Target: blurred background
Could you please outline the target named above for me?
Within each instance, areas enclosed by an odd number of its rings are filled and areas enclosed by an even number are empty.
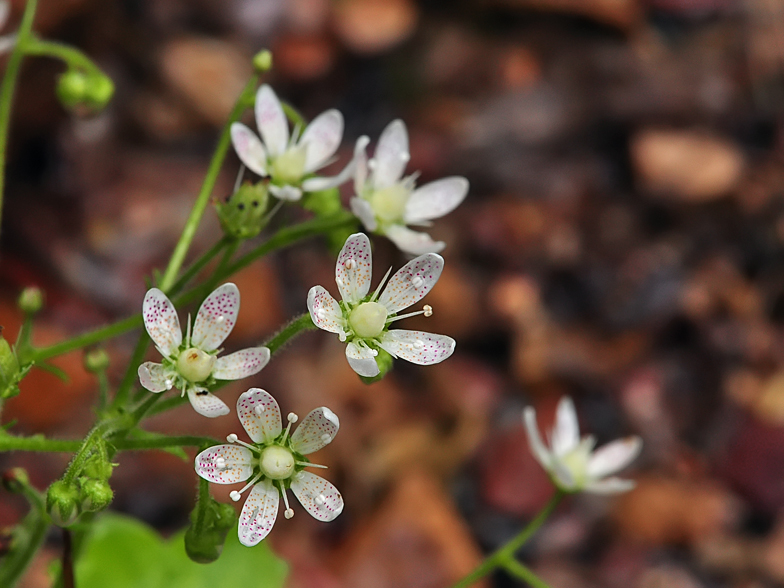
[[[65,112],[53,93],[61,63],[28,58],[18,86],[12,123],[6,204],[1,242],[0,323],[12,340],[21,321],[14,301],[25,285],[44,287],[48,303],[35,327],[34,342],[42,346],[139,311],[151,269],[164,267],[202,180],[220,127],[251,70],[250,58],[263,47],[275,52],[270,84],[309,118],[336,106],[347,122],[339,169],[362,133],[375,140],[385,125],[399,116],[409,125],[412,158],[407,171],[421,170],[420,183],[456,173],[471,180],[469,196],[459,209],[435,223],[432,235],[447,242],[445,272],[427,300],[435,316],[404,325],[452,335],[459,343],[452,359],[426,369],[399,362],[384,381],[365,387],[350,369],[337,338],[310,331],[280,353],[261,374],[221,392],[229,406],[249,386],[262,386],[276,396],[284,412],[330,406],[343,424],[335,442],[316,456],[347,500],[342,516],[326,526],[299,509],[292,520],[279,519],[267,542],[291,564],[290,588],[447,587],[523,527],[553,491],[528,448],[520,417],[523,406],[536,406],[541,426],[549,427],[558,398],[574,396],[583,428],[603,442],[632,433],[644,437],[644,453],[627,474],[638,480],[637,490],[617,498],[569,498],[521,555],[554,588],[764,588],[784,585],[784,150],[784,1],[773,0],[41,0],[35,28],[45,36],[75,44],[91,56],[115,81],[117,94],[105,113],[84,119]],[[262,341],[305,306],[307,290],[320,283],[334,293],[334,255],[314,239],[256,263],[235,277],[243,298],[237,326],[225,345],[230,352]],[[112,479],[116,507],[170,533],[186,524],[197,484],[192,464],[164,452],[124,453]],[[35,369],[2,415],[18,433],[80,438],[90,426],[97,387],[76,352],[55,362],[70,375],[70,384]],[[221,437],[241,430],[235,415],[207,420],[186,406],[146,422],[149,429]],[[40,489],[62,474],[68,455],[0,455],[0,467],[25,466]],[[23,581],[26,588],[48,587],[47,564],[61,553],[55,534]],[[375,280],[406,261],[386,239],[376,238]],[[110,342],[113,378],[122,376],[136,333]],[[190,254],[205,252],[221,234],[210,210]],[[0,502],[0,527],[18,522],[25,507],[5,494]],[[214,196],[229,195],[239,163],[232,152]],[[275,218],[278,226],[304,216],[293,208]],[[485,586],[517,585],[501,573]],[[215,497],[228,502],[229,487],[212,487]],[[13,29],[25,2],[14,0]]]

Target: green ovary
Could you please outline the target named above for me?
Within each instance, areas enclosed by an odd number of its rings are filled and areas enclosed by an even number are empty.
[[[294,457],[288,449],[275,445],[264,448],[260,457],[259,464],[262,473],[270,479],[278,480],[287,479],[293,474],[295,467],[295,462]]]
[[[304,148],[296,147],[291,147],[282,154],[275,158],[271,165],[271,175],[275,183],[286,184],[295,184],[300,181],[305,172],[306,152]]]
[[[361,304],[352,311],[349,316],[349,323],[356,336],[363,338],[374,338],[379,336],[383,331],[385,326],[388,313],[386,308],[382,305],[376,302],[366,302]]]
[[[369,196],[369,201],[377,218],[382,222],[387,223],[391,223],[402,220],[404,215],[406,204],[410,195],[410,191],[401,183],[397,183],[393,185],[374,192]]]
[[[587,473],[588,462],[590,458],[590,449],[581,444],[568,453],[562,456],[561,461],[571,474],[575,484],[575,488],[582,488],[588,480]]]
[[[212,372],[215,362],[215,356],[209,354],[197,348],[189,348],[184,351],[178,356],[176,366],[178,372],[182,377],[191,382],[201,382],[207,379]]]

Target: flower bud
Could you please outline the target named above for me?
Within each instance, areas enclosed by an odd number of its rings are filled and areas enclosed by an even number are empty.
[[[109,484],[105,480],[93,479],[88,479],[81,484],[81,506],[83,511],[94,512],[105,509],[111,502],[113,498],[113,492]]]
[[[374,358],[380,370],[378,375],[371,377],[360,376],[360,378],[364,383],[369,384],[379,381],[384,378],[386,374],[392,367],[395,359],[388,353],[382,349],[378,348],[378,355]]]
[[[199,503],[191,514],[191,524],[187,530],[184,539],[186,552],[190,559],[198,563],[209,563],[218,559],[221,553],[229,530],[233,528],[236,518],[236,513],[232,505],[219,503],[210,497],[209,502],[202,514],[201,524],[197,527],[196,523],[200,506]]]
[[[43,306],[43,293],[38,287],[28,287],[23,290],[18,299],[18,306],[26,315],[33,315],[39,312]]]
[[[66,527],[72,524],[77,518],[79,514],[79,506],[81,502],[78,488],[62,480],[58,480],[51,484],[47,491],[46,500],[46,509],[54,524],[62,527]]]
[[[259,51],[253,58],[253,65],[256,71],[260,73],[263,73],[271,69],[272,65],[272,51],[266,50]]]
[[[94,73],[89,76],[85,96],[85,101],[88,106],[96,111],[102,110],[109,102],[113,96],[115,88],[111,79],[107,76],[101,73]]]
[[[0,399],[10,398],[19,394],[18,382],[20,381],[26,370],[21,370],[19,362],[8,342],[0,335]]]
[[[74,68],[63,73],[58,80],[56,92],[62,104],[70,110],[85,108],[91,111],[100,111],[108,104],[114,93],[114,85],[111,79],[101,72],[85,72]]]
[[[106,351],[102,348],[96,348],[85,353],[83,359],[83,363],[85,370],[91,373],[97,373],[105,371],[108,367],[109,363],[109,357]]]
[[[226,234],[236,239],[248,239],[257,236],[266,223],[266,213],[268,201],[268,191],[265,183],[261,182],[256,184],[245,183],[223,203],[216,203],[217,212],[222,228]]]
[[[57,83],[56,92],[58,98],[65,108],[71,109],[75,108],[84,102],[87,91],[87,87],[88,83],[86,74],[77,70],[68,70],[60,76]]]

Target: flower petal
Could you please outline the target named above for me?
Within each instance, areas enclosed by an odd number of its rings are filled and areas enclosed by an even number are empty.
[[[424,185],[414,190],[406,203],[404,217],[406,224],[419,223],[443,216],[456,208],[464,199],[468,191],[469,183],[466,178],[454,176],[441,179]]]
[[[188,388],[188,397],[195,411],[204,416],[210,418],[214,418],[228,414],[230,411],[228,406],[220,399],[208,391],[204,390],[198,390],[195,388]]]
[[[171,356],[179,347],[182,341],[182,333],[176,310],[166,295],[157,288],[152,288],[146,293],[143,304],[143,312],[145,327],[149,335],[161,353],[167,357]]]
[[[336,280],[342,299],[349,303],[354,304],[366,296],[369,290],[372,271],[372,253],[369,239],[364,233],[354,233],[347,239],[337,259],[336,266]]]
[[[173,381],[162,364],[151,362],[146,362],[140,365],[137,372],[141,383],[144,388],[155,393],[159,393],[171,389],[173,385]]]
[[[301,199],[302,195],[302,190],[297,187],[288,185],[280,186],[272,184],[268,184],[268,190],[272,195],[280,200],[293,202]]]
[[[345,321],[339,303],[321,286],[313,286],[308,293],[307,306],[313,323],[319,328],[332,333],[343,334],[344,332]]]
[[[310,173],[322,167],[335,153],[341,143],[344,125],[342,114],[338,110],[332,109],[319,115],[307,126],[298,143],[306,147],[305,173]]]
[[[374,231],[378,228],[378,224],[375,218],[375,214],[371,205],[367,200],[357,197],[353,197],[350,201],[350,207],[352,212],[362,223],[366,230],[370,231]]]
[[[236,153],[245,166],[258,175],[263,176],[267,176],[267,155],[263,145],[257,136],[247,127],[241,123],[234,122],[231,127],[231,138]]]
[[[598,449],[592,454],[587,467],[587,472],[588,476],[594,479],[599,479],[617,472],[629,465],[639,454],[642,448],[642,441],[639,437],[633,436],[611,442]]]
[[[359,347],[356,343],[352,342],[347,345],[346,352],[347,359],[351,367],[358,375],[366,377],[376,377],[380,372],[379,368],[375,359],[377,353],[366,347]]]
[[[398,119],[392,122],[383,130],[374,154],[373,185],[376,190],[386,188],[397,182],[401,177],[410,158],[407,129],[403,121]]]
[[[335,486],[325,479],[308,471],[302,471],[294,477],[291,483],[291,490],[305,509],[315,518],[320,521],[327,522],[334,520],[342,511],[344,506],[343,498]]]
[[[270,532],[276,520],[279,507],[280,495],[278,490],[269,479],[255,484],[244,504],[239,518],[238,533],[240,542],[246,546],[254,546],[264,539]]]
[[[16,33],[12,33],[0,37],[0,55],[4,54],[12,50],[16,43],[18,37]]]
[[[560,401],[557,408],[556,417],[556,422],[552,434],[551,444],[552,450],[556,457],[560,457],[570,452],[578,446],[580,442],[579,435],[579,426],[576,411],[573,402],[570,397],[564,396]]]
[[[399,249],[404,252],[413,255],[420,255],[426,253],[437,253],[441,251],[446,247],[446,243],[442,241],[433,241],[429,234],[409,229],[402,225],[394,224],[385,228],[384,233],[395,245]]]
[[[418,331],[404,330],[391,330],[382,336],[380,346],[394,357],[400,358],[419,365],[429,365],[439,363],[451,356],[454,351],[456,343],[453,339],[447,336]]]
[[[368,161],[366,149],[370,141],[369,137],[362,135],[357,141],[355,145],[354,156],[355,165],[354,176],[354,188],[356,196],[361,196],[366,184],[368,173]]]
[[[270,358],[270,350],[266,347],[260,347],[248,348],[217,359],[212,372],[213,377],[220,380],[238,380],[252,375],[257,373],[266,366]]]
[[[586,492],[605,495],[616,494],[626,492],[634,488],[636,484],[635,481],[631,480],[621,479],[616,477],[612,477],[586,484],[583,490]]]
[[[0,4],[0,30],[4,27],[8,20],[10,13],[10,8],[11,8],[10,4],[7,0],[3,0]]]
[[[524,422],[529,443],[530,448],[534,456],[537,460],[545,469],[549,471],[552,459],[549,451],[542,440],[539,431],[536,419],[536,412],[533,407],[527,406],[524,411]]]
[[[336,414],[326,407],[320,407],[310,412],[291,435],[291,448],[304,455],[315,452],[327,445],[333,440],[339,429],[339,420]]]
[[[198,475],[211,482],[219,484],[231,484],[241,482],[250,478],[253,472],[253,454],[249,449],[235,445],[224,444],[208,448],[197,455],[195,459],[195,469]]]
[[[232,283],[226,283],[216,289],[205,299],[200,308],[193,326],[192,338],[190,344],[206,352],[216,350],[226,338],[234,327],[240,304],[240,296],[238,288]]]
[[[256,443],[260,443],[272,440],[282,432],[282,420],[279,405],[271,395],[262,389],[252,388],[240,395],[237,402],[237,409],[238,417],[250,438]]]
[[[269,85],[264,84],[259,89],[256,96],[255,113],[257,125],[267,151],[273,157],[278,156],[286,150],[289,139],[289,129],[287,120],[280,102],[275,93]]]
[[[394,274],[390,279],[378,300],[391,313],[396,313],[414,304],[423,298],[437,282],[443,269],[444,261],[441,255],[430,253],[416,258],[410,261]]]

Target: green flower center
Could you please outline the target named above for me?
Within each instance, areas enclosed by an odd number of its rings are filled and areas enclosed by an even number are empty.
[[[388,313],[386,308],[378,302],[365,302],[356,307],[349,315],[349,323],[356,336],[363,338],[374,338],[379,336],[383,331],[385,326]]]
[[[197,348],[189,348],[184,351],[178,356],[176,366],[178,373],[185,379],[191,382],[201,382],[207,379],[212,372],[215,362],[215,356],[207,353]]]
[[[391,223],[403,219],[406,205],[410,195],[410,190],[402,183],[396,183],[389,187],[377,190],[370,195],[369,201],[377,218],[382,222]]]
[[[306,152],[303,147],[290,147],[285,152],[278,156],[273,160],[271,165],[270,174],[276,183],[285,184],[297,184],[305,173]]]
[[[289,478],[294,472],[295,468],[295,460],[291,451],[283,447],[275,445],[271,445],[263,449],[259,461],[259,465],[262,473],[267,477],[274,480],[281,480]]]
[[[584,443],[582,443],[571,451],[561,457],[561,461],[571,474],[576,488],[582,488],[587,481],[587,468],[591,451],[591,447]]]

